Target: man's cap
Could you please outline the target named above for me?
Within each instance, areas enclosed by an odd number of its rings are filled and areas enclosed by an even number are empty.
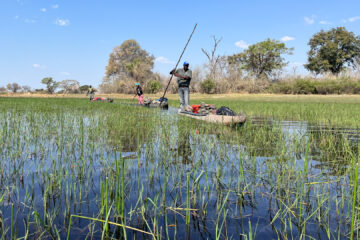
[[[186,60],[183,64],[184,66],[188,66],[189,64]]]
[[[136,86],[139,86],[140,84],[141,83],[136,83]]]

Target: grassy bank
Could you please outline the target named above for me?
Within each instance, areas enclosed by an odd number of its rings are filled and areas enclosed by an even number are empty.
[[[242,94],[238,93],[220,94],[210,94],[190,93],[190,100],[212,100],[223,99],[227,100],[252,101],[277,102],[297,102],[301,103],[306,102],[322,102],[326,103],[330,102],[349,103],[360,103],[360,95],[348,95],[350,94],[340,95],[336,94],[332,95],[300,95],[278,94],[248,94],[246,93]],[[25,93],[19,93],[15,94],[4,94],[0,95],[0,97],[28,98],[89,98],[84,94],[47,94]],[[134,95],[128,94],[103,94],[97,93],[96,96],[103,97],[108,97],[116,99],[123,99],[132,100],[137,103],[136,98],[133,99]],[[166,97],[171,100],[178,100],[178,94],[167,94]],[[155,94],[144,94],[153,99],[161,97],[163,93],[159,93]]]
[[[360,122],[357,120],[360,119],[360,96],[354,95],[335,95],[325,96],[311,95],[307,96],[301,95],[230,95],[225,97],[221,96],[191,96],[191,103],[193,104],[202,101],[216,104],[218,107],[223,106],[227,106],[237,112],[245,112],[248,116],[255,117],[253,116],[264,117],[279,120],[284,120],[307,121],[316,124],[323,124],[335,126],[350,127],[360,127]],[[174,106],[178,103],[174,102]]]
[[[219,107],[226,106],[237,112],[244,112],[250,117],[262,117],[281,120],[308,121],[315,124],[323,124],[346,127],[360,127],[360,122],[357,120],[360,119],[360,95],[290,95],[268,94],[216,94],[212,95],[204,94],[191,94],[190,99],[191,104],[196,104],[203,102],[215,104]],[[126,102],[137,103],[137,99],[133,95],[119,94],[98,94],[97,96],[109,97],[117,100],[114,102]],[[55,94],[51,95],[42,95],[31,94],[30,96],[37,98],[86,98],[85,95],[72,94],[64,95]],[[170,101],[170,106],[175,107],[179,106],[178,94],[167,94]],[[153,94],[147,95],[152,99],[158,99],[162,94]],[[30,95],[17,94],[15,95],[8,95],[12,97],[26,97]]]
[[[237,112],[243,112],[252,117],[264,117],[279,120],[307,121],[316,124],[323,124],[335,126],[350,127],[360,127],[360,122],[357,120],[360,119],[360,96],[356,95],[329,95],[325,96],[313,95],[281,95],[259,94],[239,94],[217,95],[208,95],[192,94],[190,99],[191,104],[197,104],[203,101],[207,103],[217,104],[217,107],[226,106]],[[178,106],[179,102],[172,95],[170,99],[171,105]]]

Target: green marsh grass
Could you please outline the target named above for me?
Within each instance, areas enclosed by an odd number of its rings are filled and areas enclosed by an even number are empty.
[[[100,239],[178,239],[191,238],[233,239],[239,236],[249,239],[264,239],[268,238],[291,239],[331,238],[338,239],[356,238],[359,225],[357,176],[358,172],[359,148],[355,135],[334,128],[330,132],[324,125],[327,113],[341,108],[341,103],[323,103],[303,102],[304,106],[296,107],[299,102],[265,102],[257,99],[235,101],[217,100],[216,105],[228,105],[238,111],[245,111],[249,117],[249,122],[240,128],[232,128],[205,123],[183,117],[178,117],[170,108],[169,112],[126,105],[117,100],[113,103],[91,103],[84,99],[0,99],[0,136],[2,140],[0,160],[0,238],[75,239],[93,238]],[[355,119],[347,113],[330,120],[331,125],[339,123],[354,127]],[[279,120],[298,120],[311,121],[292,126],[284,126]],[[251,116],[271,117],[271,121],[264,121],[260,124],[251,121]],[[350,103],[344,102],[342,108],[348,113]],[[357,116],[357,108],[352,113]]]
[[[242,112],[251,117],[255,116],[269,118],[277,120],[306,121],[315,124],[324,124],[328,126],[353,127],[359,127],[360,111],[360,97],[357,95],[306,95],[292,95],[250,94],[227,94],[223,95],[197,95],[191,96],[190,104],[198,104],[204,102],[214,104],[218,107],[222,106],[226,106],[237,112]],[[171,98],[170,103],[173,106],[179,106],[179,101]]]

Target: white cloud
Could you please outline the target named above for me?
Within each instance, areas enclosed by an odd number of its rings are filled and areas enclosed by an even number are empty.
[[[17,20],[18,18],[19,20],[19,16],[17,15],[13,18]]]
[[[295,38],[293,37],[287,36],[285,36],[281,38],[281,41],[285,42],[295,40]]]
[[[325,25],[331,25],[331,22],[323,20],[319,22],[320,24]]]
[[[36,63],[32,65],[33,68],[44,69],[47,67],[44,65],[36,64]]]
[[[57,18],[55,22],[56,25],[63,26],[68,26],[70,23],[71,22],[67,19]]]
[[[158,57],[154,60],[157,62],[165,64],[173,64],[175,63],[166,58],[162,56]]]
[[[59,5],[57,4],[53,5],[52,4],[52,8],[56,9],[59,8]]]
[[[306,17],[305,15],[304,19],[307,24],[312,25],[315,21],[316,16],[314,15],[310,16],[312,17]]]
[[[42,8],[41,10],[42,12],[46,12],[48,10],[46,8]]]
[[[240,40],[240,41],[235,42],[235,46],[236,46],[243,49],[247,49],[249,46],[244,40]]]
[[[354,16],[356,17],[349,18],[348,21],[350,22],[354,22],[358,20],[360,20],[360,16]]]

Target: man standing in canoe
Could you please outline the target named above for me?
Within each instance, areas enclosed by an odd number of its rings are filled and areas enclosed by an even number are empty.
[[[86,95],[88,96],[90,93],[90,101],[92,101],[95,95],[96,89],[94,88],[90,85],[89,87]]]
[[[189,64],[188,62],[184,62],[182,70],[181,68],[176,70],[174,69],[169,73],[172,74],[177,77],[178,89],[179,96],[180,100],[180,105],[181,111],[184,111],[185,109],[189,104],[189,88],[190,82],[192,78],[192,72],[189,68]]]

